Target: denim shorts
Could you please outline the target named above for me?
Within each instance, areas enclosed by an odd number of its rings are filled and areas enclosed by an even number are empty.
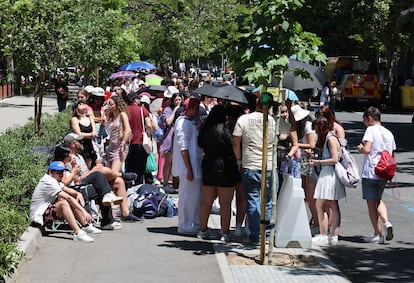
[[[370,200],[380,200],[382,197],[383,192],[385,187],[386,181],[381,179],[372,179],[362,178],[362,187],[363,199]]]

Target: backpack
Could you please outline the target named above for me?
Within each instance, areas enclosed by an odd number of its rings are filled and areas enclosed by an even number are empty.
[[[394,177],[396,168],[396,162],[393,156],[386,150],[385,150],[381,153],[381,157],[378,163],[375,168],[375,174],[379,177],[385,180],[390,180]]]
[[[165,216],[167,214],[168,206],[168,195],[162,191],[157,187],[149,184],[145,184],[140,187],[137,191],[137,196],[133,202],[133,209],[132,213],[139,218],[143,217],[147,219],[150,219],[161,216]]]
[[[360,178],[358,167],[356,162],[354,158],[351,154],[345,147],[341,146],[341,156],[339,161],[335,165],[335,171],[336,175],[342,184],[347,188],[356,188]]]

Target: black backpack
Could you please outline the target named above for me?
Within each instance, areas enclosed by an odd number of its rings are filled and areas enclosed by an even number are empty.
[[[137,191],[138,197],[134,200],[133,205],[133,214],[138,217],[143,217],[149,219],[161,216],[166,216],[168,208],[168,194],[165,193],[157,187],[153,185],[147,184],[143,184]]]

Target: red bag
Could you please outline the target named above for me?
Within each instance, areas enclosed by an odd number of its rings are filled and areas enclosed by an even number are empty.
[[[379,177],[386,180],[390,180],[394,177],[396,168],[396,162],[393,156],[386,150],[385,150],[381,153],[381,157],[378,163],[375,168],[375,174]]]

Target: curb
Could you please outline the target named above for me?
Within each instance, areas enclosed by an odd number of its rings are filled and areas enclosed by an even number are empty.
[[[29,226],[26,230],[22,235],[17,243],[18,247],[20,251],[24,252],[25,259],[24,259],[19,263],[14,272],[10,277],[6,276],[4,279],[4,283],[12,283],[16,282],[18,275],[20,267],[25,264],[25,262],[31,259],[42,239],[42,234],[39,228]]]

